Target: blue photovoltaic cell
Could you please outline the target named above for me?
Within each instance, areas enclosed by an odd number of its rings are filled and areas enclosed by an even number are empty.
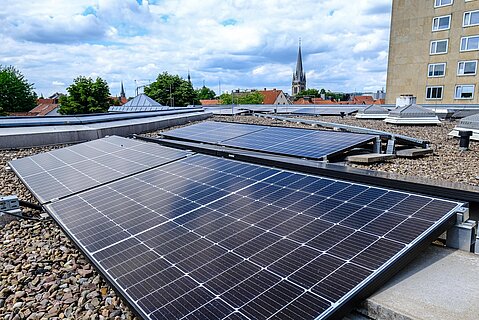
[[[323,159],[326,157],[340,153],[348,149],[358,146],[363,145],[375,140],[376,136],[371,135],[341,132],[300,129],[296,128],[274,127],[261,126],[232,123],[212,122],[203,122],[198,124],[162,133],[165,137],[187,140],[219,144],[225,146],[264,152],[269,153],[314,159]]]
[[[65,198],[46,205],[48,211],[103,274],[130,303],[144,319],[321,319],[331,317],[373,280],[411,250],[420,240],[447,221],[452,221],[459,203],[276,169],[208,156],[194,155]]]
[[[151,168],[187,156],[188,152],[177,150],[126,138],[112,136],[107,138],[92,141],[32,156],[11,161],[10,166],[22,179],[41,203],[46,203],[53,199],[62,197]]]

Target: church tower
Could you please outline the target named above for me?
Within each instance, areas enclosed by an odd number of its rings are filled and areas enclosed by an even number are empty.
[[[299,43],[299,48],[298,52],[296,69],[294,73],[293,72],[292,87],[292,94],[293,96],[297,95],[300,91],[306,90],[306,77],[305,73],[303,69],[302,60],[301,43],[301,39]]]
[[[121,82],[121,86],[120,99],[122,98],[126,99],[126,96],[122,80]]]

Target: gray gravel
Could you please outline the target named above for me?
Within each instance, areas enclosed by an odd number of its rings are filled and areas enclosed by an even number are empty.
[[[85,257],[74,247],[72,243],[52,220],[42,221],[21,220],[11,222],[0,228],[0,319],[105,319],[136,319],[129,309],[92,267]],[[36,202],[32,195],[12,172],[6,170],[7,162],[14,159],[52,150],[61,146],[7,151],[0,151],[0,193],[5,195],[16,194],[20,199],[32,202]],[[38,216],[38,212],[27,208],[28,215]]]
[[[38,221],[23,220],[11,222],[0,230],[0,319],[136,319],[131,311],[122,300],[98,274],[53,221]],[[395,159],[382,164],[371,165],[367,168],[411,175],[418,175],[477,185],[479,173],[477,164],[479,147],[477,142],[471,144],[471,151],[463,153],[458,151],[458,141],[447,139],[447,133],[454,127],[455,123],[447,123],[439,127],[417,127],[405,126],[399,127],[388,125],[380,121],[355,120],[354,118],[325,117],[320,120],[351,124],[400,133],[431,140],[435,151],[435,155],[415,160],[405,159]],[[6,169],[6,165],[9,160],[51,150],[58,147],[53,147],[6,151],[0,151],[0,194],[17,194],[20,199],[35,202],[33,197],[14,174]],[[218,120],[273,125],[287,125],[293,127],[312,127],[290,123],[285,123],[267,119],[243,116],[214,118]],[[147,133],[147,136],[157,136],[160,132]],[[28,209],[28,214],[35,215],[39,213]]]
[[[459,143],[458,139],[448,137],[447,134],[455,127],[456,122],[445,122],[439,126],[399,126],[387,124],[380,120],[359,120],[352,117],[332,117],[301,117],[307,119],[339,123],[387,131],[399,134],[407,135],[418,138],[429,140],[434,151],[433,155],[415,159],[397,158],[382,163],[370,165],[359,165],[353,164],[350,166],[361,168],[397,173],[405,175],[427,177],[429,178],[464,183],[474,185],[479,185],[479,143],[475,141],[471,141],[470,150],[466,152],[459,151]],[[270,119],[256,117],[240,116],[229,117],[223,116],[218,116],[214,119],[221,121],[231,121],[256,124],[286,126],[312,129],[309,125],[284,122]]]

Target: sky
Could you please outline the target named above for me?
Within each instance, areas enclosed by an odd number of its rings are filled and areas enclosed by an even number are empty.
[[[118,96],[123,81],[127,96],[135,96],[136,87],[153,82],[161,72],[177,74],[186,79],[189,71],[194,88],[205,85],[218,93],[230,92],[234,89],[281,89],[290,94],[292,75],[296,65],[299,38],[302,44],[303,64],[307,79],[307,87],[342,92],[375,91],[385,88],[391,5],[392,0],[306,0],[300,1],[268,0],[77,0],[18,0],[4,2],[0,8],[0,64],[4,66],[13,65],[33,84],[38,95],[48,96],[56,92],[66,93],[66,89],[77,76],[100,77],[108,82],[111,95]]]

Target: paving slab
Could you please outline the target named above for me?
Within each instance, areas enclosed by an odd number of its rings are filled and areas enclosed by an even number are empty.
[[[433,154],[433,149],[429,148],[414,148],[410,149],[396,150],[396,155],[397,157],[414,158],[421,157],[427,155]]]
[[[435,320],[439,319],[446,320],[479,320],[479,255],[453,249],[439,247],[431,245],[417,258],[401,271],[379,290],[367,299],[357,311],[373,319],[390,319],[403,320],[416,319]]]
[[[361,164],[369,164],[381,162],[391,159],[394,159],[396,156],[393,154],[387,154],[372,153],[368,154],[354,155],[347,157],[347,161],[349,162]]]

